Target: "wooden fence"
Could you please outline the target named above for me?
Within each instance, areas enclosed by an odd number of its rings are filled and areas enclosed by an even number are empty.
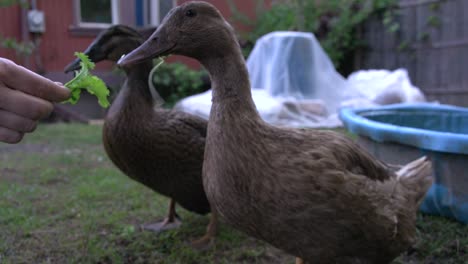
[[[368,45],[367,49],[362,50],[355,63],[355,67],[360,69],[373,68],[384,68],[389,69],[404,68],[408,70],[413,84],[421,88],[429,100],[437,100],[442,103],[464,106],[468,106],[468,0],[401,0],[393,20],[399,25],[399,29],[393,32],[389,32],[389,27],[382,23],[383,17],[377,18],[366,24],[361,35]]]

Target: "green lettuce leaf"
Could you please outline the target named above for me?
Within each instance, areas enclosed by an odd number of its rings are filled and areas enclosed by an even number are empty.
[[[93,75],[89,72],[94,69],[95,65],[88,57],[86,54],[79,52],[75,52],[75,56],[76,56],[81,60],[80,64],[81,68],[80,70],[75,72],[75,77],[64,85],[71,90],[71,98],[64,102],[68,102],[72,104],[76,104],[79,100],[82,89],[86,89],[89,93],[94,95],[98,98],[98,102],[103,108],[107,108],[110,104],[108,100],[109,92],[108,88],[102,80],[96,76]]]

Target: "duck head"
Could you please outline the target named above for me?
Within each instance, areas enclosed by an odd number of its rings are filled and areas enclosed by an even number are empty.
[[[144,36],[135,30],[127,26],[121,25],[116,25],[108,28],[100,33],[84,52],[91,60],[96,63],[104,60],[108,60],[116,62],[120,59],[122,55],[129,53],[142,44],[145,39]],[[76,59],[66,66],[64,71],[66,73],[80,69],[80,59]]]
[[[127,67],[141,62],[150,59],[171,54],[183,55],[200,60],[208,57],[219,56],[223,55],[225,50],[231,45],[239,45],[231,27],[216,8],[207,2],[193,1],[174,8],[168,13],[156,30],[142,45],[127,55],[118,62],[119,66]]]

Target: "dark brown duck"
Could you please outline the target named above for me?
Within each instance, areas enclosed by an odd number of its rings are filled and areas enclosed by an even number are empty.
[[[175,208],[175,203],[192,212],[199,214],[206,214],[210,212],[210,206],[203,188],[202,179],[202,167],[207,125],[205,120],[183,112],[164,109],[160,107],[161,103],[156,91],[152,95],[148,82],[148,76],[153,66],[151,60],[129,67],[124,68],[127,78],[120,91],[112,104],[106,117],[103,129],[103,144],[108,155],[114,164],[123,172],[131,178],[159,193],[171,198],[170,208],[168,217],[162,222],[148,227],[158,230],[174,227],[177,223]],[[146,39],[138,32],[126,26],[118,25],[103,31],[85,51],[92,61],[96,62],[104,60],[117,61],[121,56],[130,52],[141,44]],[[79,61],[75,61],[66,67],[66,71],[71,71],[79,67]],[[213,225],[211,231],[209,235],[214,235]]]
[[[374,158],[345,136],[329,131],[279,128],[266,124],[259,116],[251,97],[249,78],[243,57],[232,28],[224,19],[216,8],[205,2],[189,2],[172,10],[157,30],[145,43],[122,60],[119,64],[127,66],[151,58],[172,53],[192,57],[200,61],[209,72],[212,80],[213,93],[203,168],[203,181],[210,202],[229,223],[248,234],[265,241],[310,263],[388,263],[409,247],[415,240],[415,222],[417,208],[431,183],[431,162],[424,157],[412,162],[395,172]]]

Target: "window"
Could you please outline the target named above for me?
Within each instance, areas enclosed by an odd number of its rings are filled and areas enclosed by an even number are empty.
[[[99,28],[104,28],[110,26],[108,25],[119,23],[119,0],[75,0],[75,7],[77,23],[76,23],[78,27]]]
[[[136,22],[135,20],[137,26],[146,26],[151,25],[155,26],[160,24],[165,15],[176,5],[176,0],[135,0],[135,14]]]
[[[69,28],[70,32],[76,36],[95,36],[104,28],[106,28],[113,24],[122,24],[139,27],[153,27],[159,25],[164,16],[177,4],[177,0],[73,0],[73,7],[75,15],[74,23]]]

